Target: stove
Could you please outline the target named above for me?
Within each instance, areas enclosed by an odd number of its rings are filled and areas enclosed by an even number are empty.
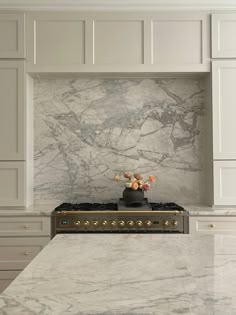
[[[126,207],[122,199],[117,203],[77,203],[79,204],[64,203],[55,208],[51,215],[51,235],[52,239],[57,233],[176,233],[189,234],[189,221],[188,212],[182,207],[174,203],[148,203],[147,198],[141,207]]]

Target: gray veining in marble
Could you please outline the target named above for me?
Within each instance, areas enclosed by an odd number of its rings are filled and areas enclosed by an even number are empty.
[[[74,235],[57,235],[4,292],[0,297],[0,315],[34,315],[38,314],[49,315],[132,315],[236,315],[236,236],[216,235],[193,236],[189,235],[137,234],[78,234]]]
[[[36,79],[34,86],[35,137],[35,189],[34,194],[36,203],[53,203],[69,201],[111,201],[121,197],[123,188],[113,181],[114,174],[126,171],[139,172],[145,175],[153,174],[158,178],[157,182],[146,195],[152,201],[175,201],[194,204],[204,202],[205,181],[204,176],[204,80],[197,78],[151,79],[85,79]]]

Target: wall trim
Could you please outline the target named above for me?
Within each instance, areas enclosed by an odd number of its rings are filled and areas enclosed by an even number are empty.
[[[236,9],[236,0],[164,0],[94,0],[26,0],[0,0],[0,9],[13,10],[75,10],[126,10],[174,10],[229,10]]]

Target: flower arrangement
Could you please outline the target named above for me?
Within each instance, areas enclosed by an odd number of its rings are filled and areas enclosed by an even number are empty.
[[[150,189],[151,183],[154,183],[156,179],[155,176],[151,175],[147,178],[149,179],[143,180],[143,179],[141,175],[136,173],[134,174],[128,173],[130,172],[125,172],[122,176],[118,175],[115,176],[114,179],[117,182],[122,182],[124,183],[126,188],[130,188],[134,190],[138,190],[147,191]],[[122,177],[123,175],[123,179]]]

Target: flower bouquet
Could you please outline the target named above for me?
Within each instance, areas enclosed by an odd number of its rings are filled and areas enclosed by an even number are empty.
[[[125,185],[125,190],[123,192],[123,198],[126,205],[127,206],[131,206],[135,207],[142,206],[144,201],[144,192],[149,190],[151,186],[151,183],[154,183],[156,179],[155,176],[151,175],[145,180],[143,178],[140,174],[134,173],[136,174],[132,174],[128,172],[125,172],[122,176],[118,175],[115,176],[114,180],[117,182],[121,182]]]

